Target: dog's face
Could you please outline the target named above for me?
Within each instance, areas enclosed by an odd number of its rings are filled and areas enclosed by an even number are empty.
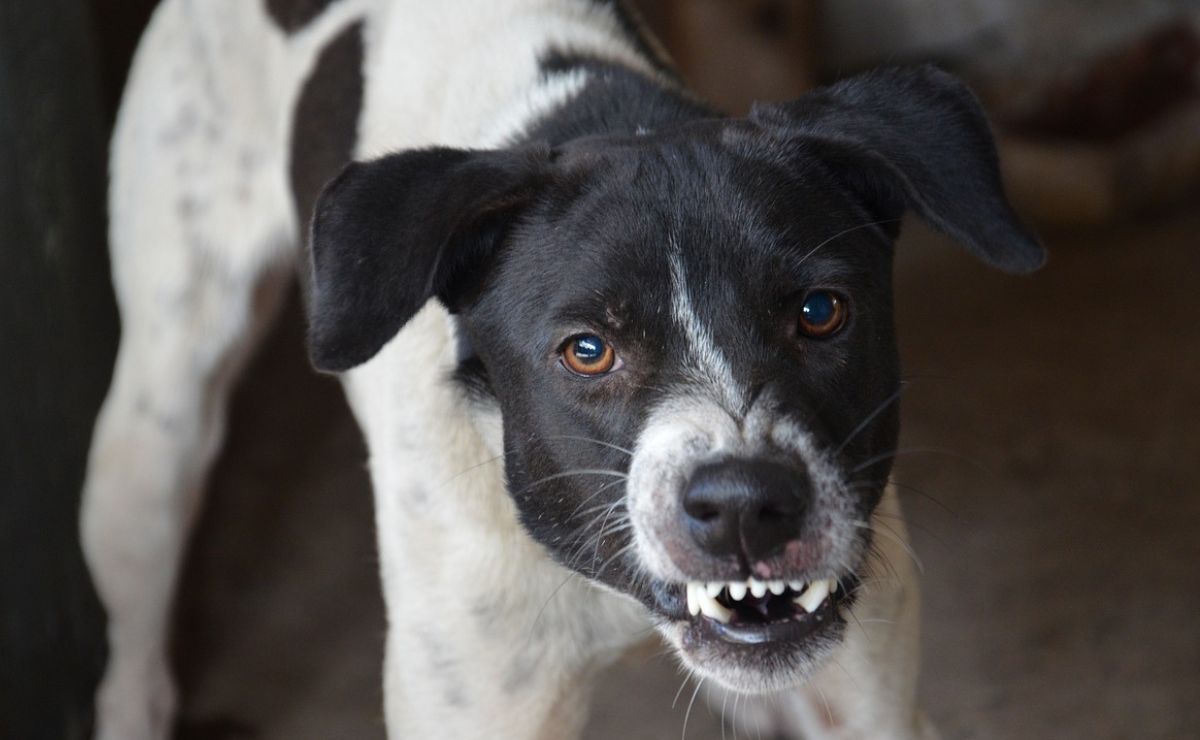
[[[850,82],[789,105],[757,109],[747,120],[703,120],[651,132],[489,152],[426,149],[351,167],[325,191],[314,223],[313,346],[317,366],[338,370],[368,359],[432,295],[455,311],[472,350],[458,375],[502,416],[507,483],[526,529],[561,563],[645,603],[691,668],[735,689],[776,689],[805,677],[836,644],[871,544],[870,518],[885,485],[897,439],[899,372],[892,319],[891,252],[901,213],[908,206],[997,266],[1020,271],[1041,263],[1041,249],[1018,225],[1004,201],[985,124],[969,94],[943,74],[920,71],[884,73]]]
[[[781,166],[771,155],[771,144],[748,127],[715,122],[629,139],[601,140],[565,147],[556,164],[563,185],[551,183],[510,241],[476,297],[460,309],[461,320],[503,416],[507,478],[526,528],[564,564],[639,599],[664,619],[666,630],[693,668],[743,688],[764,688],[795,679],[791,674],[836,641],[841,627],[837,602],[853,589],[871,533],[865,524],[882,491],[896,439],[899,373],[892,327],[890,223],[884,224],[845,193],[815,158]]]

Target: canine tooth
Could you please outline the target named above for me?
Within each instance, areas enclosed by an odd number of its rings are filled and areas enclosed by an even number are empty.
[[[785,583],[781,580],[773,580],[768,582],[768,587],[772,594],[777,595],[781,595],[785,590]]]
[[[700,593],[698,601],[701,612],[706,616],[716,620],[722,623],[728,623],[732,615],[732,612],[716,601],[715,597],[711,597],[706,593]]]
[[[709,582],[707,585],[707,595],[711,598],[718,596],[725,586],[725,583],[719,582]]]
[[[798,594],[802,591],[805,585],[804,581],[795,580],[793,581],[789,581],[787,585],[790,589]]]
[[[701,584],[693,582],[689,582],[686,587],[688,610],[692,616],[696,616],[700,614],[700,604],[697,592],[702,588]]]
[[[746,596],[748,589],[748,585],[743,582],[732,582],[728,585],[730,597],[737,602],[741,600]]]
[[[833,593],[837,592],[839,587],[839,582],[836,578],[827,579],[830,584],[830,592]]]
[[[749,579],[749,589],[751,594],[756,598],[761,598],[767,593],[767,583],[753,579]]]
[[[816,610],[829,594],[829,580],[820,580],[811,583],[806,591],[798,598],[793,601],[810,613]]]

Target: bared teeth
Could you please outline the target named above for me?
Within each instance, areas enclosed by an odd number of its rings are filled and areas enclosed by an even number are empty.
[[[788,581],[778,580],[760,581],[752,578],[745,581],[713,582],[692,581],[686,585],[687,609],[692,616],[704,615],[722,623],[729,623],[734,613],[726,604],[744,601],[748,595],[760,600],[769,593],[775,596],[783,595],[790,590],[792,601],[809,613],[816,611],[830,594],[838,590],[838,581],[833,578],[819,580],[809,583],[797,580]],[[717,600],[724,594],[725,604]]]
[[[701,612],[706,616],[722,623],[729,623],[732,616],[732,611],[722,605],[714,599],[701,599],[700,604]]]
[[[688,611],[693,616],[698,616],[701,612],[697,592],[697,584],[692,583],[688,583],[686,588]]]
[[[689,582],[686,587],[688,610],[692,616],[704,615],[722,623],[728,623],[732,616],[732,612],[716,600],[716,595],[720,593],[721,588],[717,588],[713,594],[712,584],[699,582]],[[723,583],[718,585],[723,587]]]
[[[691,582],[687,584],[689,612],[694,616],[701,614],[722,623],[728,623],[732,616],[732,612],[716,600],[716,595],[720,593],[721,588],[716,589],[716,594],[712,593],[712,584],[706,584],[698,582]]]
[[[810,583],[802,595],[795,599],[793,602],[802,607],[807,613],[812,613],[822,604],[829,594],[831,589],[831,584],[837,584],[833,579],[826,579],[817,581]]]

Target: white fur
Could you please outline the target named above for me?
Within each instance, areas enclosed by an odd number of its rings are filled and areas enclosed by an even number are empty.
[[[687,341],[693,366],[691,370],[698,377],[697,389],[714,395],[728,409],[736,411],[743,407],[747,391],[737,383],[728,360],[714,341],[710,330],[700,319],[692,303],[688,280],[679,250],[679,245],[672,239],[669,251],[672,315]]]
[[[589,0],[340,0],[302,32],[286,37],[252,0],[163,0],[136,55],[114,138],[110,203],[113,274],[124,330],[114,379],[96,428],[84,494],[81,529],[86,556],[109,614],[112,655],[98,697],[98,737],[107,740],[148,740],[166,737],[175,705],[165,654],[167,614],[183,547],[221,433],[229,389],[248,350],[273,316],[294,259],[303,216],[294,212],[287,184],[291,113],[320,49],[351,22],[365,19],[365,103],[358,130],[358,158],[421,145],[494,146],[516,137],[533,117],[570,98],[585,82],[579,73],[539,79],[537,56],[550,45],[593,54],[652,71],[620,35],[612,12]],[[444,380],[456,354],[455,324],[440,306],[432,302],[371,361],[343,376],[347,395],[368,442],[389,630],[384,675],[386,720],[392,738],[568,738],[583,725],[590,675],[634,641],[648,620],[641,607],[556,566],[519,526],[496,457],[500,438],[497,414],[469,414],[463,399]],[[898,633],[915,624],[915,591],[900,560],[904,597],[870,607],[903,627],[872,641],[849,639],[839,660],[855,674],[850,684],[833,674],[822,680],[822,694],[847,714],[867,723],[857,737],[899,737],[912,715],[913,642]],[[784,727],[810,727],[811,700],[799,693]],[[695,342],[706,336],[689,322],[694,314],[683,300],[676,313]],[[432,621],[408,600],[414,592],[440,609]]]

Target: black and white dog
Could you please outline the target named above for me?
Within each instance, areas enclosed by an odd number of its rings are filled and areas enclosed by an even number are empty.
[[[389,630],[384,678],[387,727],[392,738],[569,738],[583,726],[590,676],[654,626],[700,683],[719,691],[774,695],[758,712],[757,727],[789,736],[907,738],[934,736],[915,706],[917,590],[888,477],[897,437],[899,376],[889,279],[900,215],[908,208],[990,264],[1016,273],[1038,267],[1044,254],[1006,205],[987,124],[975,99],[958,81],[932,69],[878,71],[739,118],[721,117],[685,92],[657,49],[615,1],[587,0],[163,0],[137,53],[112,148],[111,253],[124,330],[114,381],[96,429],[83,508],[84,549],[110,617],[111,660],[98,697],[98,737],[110,740],[164,738],[175,703],[164,651],[169,605],[185,538],[222,431],[227,396],[244,358],[269,321],[307,243],[311,353],[316,367],[341,376],[369,446]]]

